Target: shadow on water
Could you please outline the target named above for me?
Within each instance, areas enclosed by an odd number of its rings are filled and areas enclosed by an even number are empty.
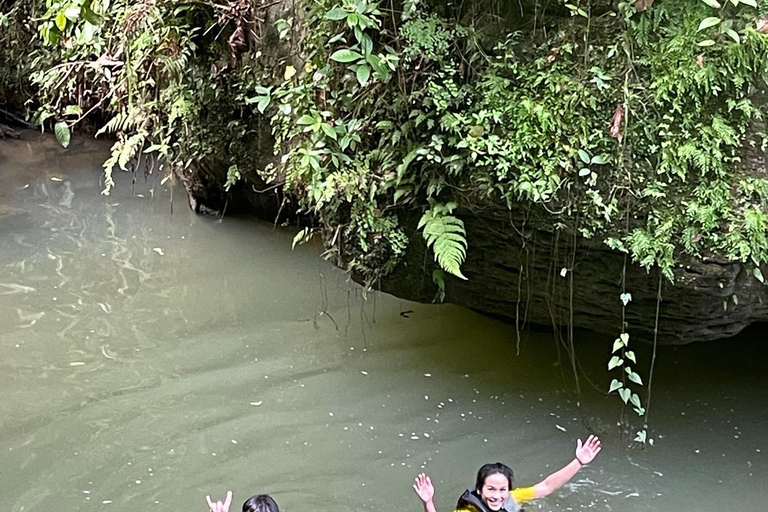
[[[655,448],[632,447],[618,435],[619,400],[604,393],[612,377],[605,370],[613,339],[582,332],[575,335],[583,396],[575,396],[568,358],[547,332],[525,332],[517,355],[515,328],[459,307],[414,304],[382,294],[364,295],[343,273],[319,259],[315,247],[290,250],[292,234],[252,220],[232,217],[221,222],[193,215],[181,201],[170,215],[168,188],[154,178],[138,182],[133,195],[129,174],[117,173],[118,186],[110,197],[100,196],[100,166],[108,144],[78,141],[65,153],[50,138],[27,134],[21,141],[0,142],[0,270],[0,454],[0,500],[11,512],[53,510],[205,510],[203,494],[221,495],[231,487],[239,501],[256,492],[272,492],[286,512],[309,508],[337,512],[362,509],[420,508],[410,486],[416,473],[427,470],[437,484],[439,511],[449,509],[483,462],[501,460],[514,466],[519,484],[530,484],[569,461],[576,439],[594,431],[603,435],[605,448],[599,459],[556,495],[527,506],[527,510],[684,511],[762,510],[766,477],[766,390],[765,326],[753,327],[730,341],[658,349],[649,425]],[[635,346],[640,373],[646,376],[652,348]]]

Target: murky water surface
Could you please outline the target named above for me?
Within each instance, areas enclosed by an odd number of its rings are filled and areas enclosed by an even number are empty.
[[[0,141],[0,498],[3,511],[65,511],[206,510],[203,495],[235,490],[235,511],[249,494],[271,492],[285,511],[421,510],[411,487],[414,476],[425,469],[436,481],[438,510],[447,512],[482,463],[499,460],[515,467],[518,484],[531,484],[571,459],[575,439],[593,429],[604,437],[604,453],[555,496],[527,505],[527,510],[696,511],[705,512],[765,510],[768,478],[768,387],[765,331],[754,330],[731,342],[660,350],[653,384],[652,423],[655,448],[632,449],[616,434],[617,399],[594,392],[587,377],[603,390],[611,379],[604,372],[610,341],[583,333],[577,339],[584,392],[580,409],[551,334],[526,334],[516,355],[514,329],[458,307],[419,305],[380,294],[363,301],[361,290],[309,248],[290,251],[291,233],[257,221],[228,218],[224,222],[193,216],[177,190],[172,210],[169,190],[157,182],[120,173],[112,196],[100,196],[100,166],[108,145],[78,141],[66,152],[49,138],[27,133],[22,141]],[[642,363],[650,360],[648,349],[637,350]]]

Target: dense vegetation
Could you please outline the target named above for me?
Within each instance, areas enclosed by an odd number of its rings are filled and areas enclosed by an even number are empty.
[[[464,225],[457,214],[492,204],[546,214],[552,229],[598,238],[646,268],[656,267],[672,281],[675,266],[688,257],[747,262],[761,282],[760,265],[768,261],[766,205],[768,186],[762,156],[768,142],[765,125],[768,48],[764,5],[752,0],[632,0],[521,1],[335,0],[6,0],[0,3],[0,98],[25,109],[34,123],[54,131],[63,146],[69,144],[71,130],[87,124],[116,137],[111,156],[105,163],[105,193],[113,186],[113,170],[162,168],[189,183],[226,191],[246,184],[279,191],[309,223],[296,240],[322,234],[329,255],[370,285],[392,270],[408,246],[403,214],[418,212],[418,226],[440,265],[432,278],[443,289],[447,272],[459,278],[468,247]],[[615,342],[609,368],[627,370],[609,386],[642,415],[646,411],[628,383],[643,384],[630,365],[635,359],[624,332]]]
[[[344,251],[344,263],[369,282],[392,269],[408,243],[397,214],[405,210],[425,210],[420,226],[443,269],[458,276],[467,248],[463,225],[453,212],[495,202],[513,208],[533,204],[550,212],[555,226],[602,239],[646,267],[659,266],[669,278],[680,255],[750,261],[757,266],[768,259],[765,206],[768,189],[764,174],[743,164],[749,150],[764,150],[764,81],[768,60],[768,42],[758,29],[762,9],[750,0],[721,5],[714,0],[554,4],[489,1],[449,4],[421,1],[390,2],[387,6],[365,1],[269,2],[256,0],[202,1],[162,0],[28,0],[3,3],[0,90],[8,99],[24,100],[36,123],[54,129],[64,145],[71,130],[86,120],[117,136],[112,157],[105,164],[107,192],[112,170],[159,159],[180,176],[227,189],[239,181],[265,181],[283,188],[316,223],[301,234],[323,233],[330,253]]]

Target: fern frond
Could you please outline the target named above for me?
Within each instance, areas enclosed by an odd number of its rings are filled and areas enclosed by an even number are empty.
[[[127,171],[127,166],[130,160],[143,148],[147,138],[148,133],[142,130],[127,139],[121,136],[117,142],[111,147],[111,156],[107,159],[103,165],[105,174],[105,187],[101,194],[109,195],[111,189],[114,185],[114,181],[112,176],[115,165],[118,165],[122,170]]]
[[[115,133],[119,131],[129,131],[138,129],[144,122],[144,117],[141,113],[140,109],[136,108],[130,108],[130,109],[118,112],[117,114],[100,129],[96,133],[97,137],[105,133]]]
[[[450,202],[448,205],[436,204],[421,217],[418,227],[423,229],[423,234],[428,246],[432,248],[436,261],[442,269],[462,279],[467,279],[461,272],[460,268],[466,257],[466,251],[467,247],[466,234],[463,221],[449,214],[456,205]]]
[[[127,139],[118,157],[118,164],[122,170],[127,171],[127,164],[136,154],[139,151],[143,148],[146,137],[146,132],[140,131]]]

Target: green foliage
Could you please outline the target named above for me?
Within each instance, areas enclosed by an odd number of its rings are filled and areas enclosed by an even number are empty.
[[[229,191],[231,187],[238,183],[242,178],[242,176],[236,163],[228,168],[227,174],[226,181],[224,185],[224,190]]]
[[[16,16],[15,30],[24,25],[30,28],[26,40],[18,34],[13,43],[26,48],[26,79],[35,92],[32,104],[36,110],[32,120],[45,128],[54,126],[58,139],[83,122],[107,119],[97,135],[113,135],[116,140],[110,157],[105,163],[105,194],[112,187],[112,169],[133,170],[145,158],[154,163],[160,163],[183,178],[202,175],[205,181],[211,181],[216,168],[238,165],[243,177],[266,164],[259,154],[262,136],[268,135],[261,122],[244,107],[244,100],[258,93],[255,89],[272,68],[278,54],[260,60],[256,48],[259,35],[254,29],[244,33],[243,26],[255,27],[255,20],[263,17],[259,6],[247,4],[239,10],[229,3],[202,3],[161,0],[94,2],[87,0],[41,0],[28,3],[27,18]],[[0,81],[11,82],[4,78],[7,67],[0,61]]]
[[[608,393],[616,392],[625,405],[631,405],[635,413],[642,418],[646,413],[639,395],[635,390],[642,388],[644,384],[642,378],[635,370],[637,360],[634,351],[629,349],[630,335],[623,331],[615,340],[612,347],[612,355],[607,367],[609,371],[621,372],[621,379],[613,378],[610,384]],[[637,433],[634,441],[643,443],[647,442],[647,430],[643,429]]]
[[[423,215],[418,224],[418,228],[423,230],[423,234],[428,246],[433,248],[436,260],[442,269],[462,279],[467,279],[461,272],[460,268],[466,257],[467,242],[463,221],[449,214],[457,207],[456,203],[438,204],[433,202],[430,209]]]
[[[451,44],[457,39],[467,35],[467,31],[462,27],[453,25],[433,14],[423,14],[407,20],[400,28],[400,34],[403,39],[404,47],[402,54],[403,59],[408,60],[417,58],[432,61],[439,61],[449,54]]]
[[[744,154],[766,144],[765,107],[757,94],[768,78],[768,40],[753,28],[762,11],[748,2],[660,2],[639,13],[635,5],[621,1],[615,10],[595,17],[582,3],[566,4],[572,17],[505,18],[501,11],[489,22],[494,3],[478,1],[468,11],[422,0],[391,4],[354,0],[298,1],[301,8],[273,16],[252,0],[237,11],[231,2],[39,0],[28,28],[28,77],[36,92],[36,121],[46,127],[72,128],[96,115],[108,120],[99,132],[117,138],[111,158],[105,163],[108,190],[112,168],[130,169],[143,155],[152,154],[182,176],[212,177],[224,188],[258,177],[282,188],[314,223],[310,233],[321,233],[332,256],[370,283],[396,266],[409,241],[402,219],[426,211],[420,226],[442,270],[459,277],[467,249],[461,215],[490,203],[549,212],[557,226],[585,237],[599,237],[647,269],[658,267],[669,280],[684,258],[713,256],[760,265],[768,261],[765,210],[768,182],[744,167]],[[1,18],[15,38],[23,40],[19,12],[15,10]],[[0,61],[0,79],[9,84],[20,70],[8,59]],[[262,157],[271,143],[276,158]],[[703,36],[715,43],[701,46]]]
[[[54,129],[55,135],[60,144],[65,148],[69,146],[71,139],[71,133],[68,126],[65,122],[59,122],[55,124]]]

